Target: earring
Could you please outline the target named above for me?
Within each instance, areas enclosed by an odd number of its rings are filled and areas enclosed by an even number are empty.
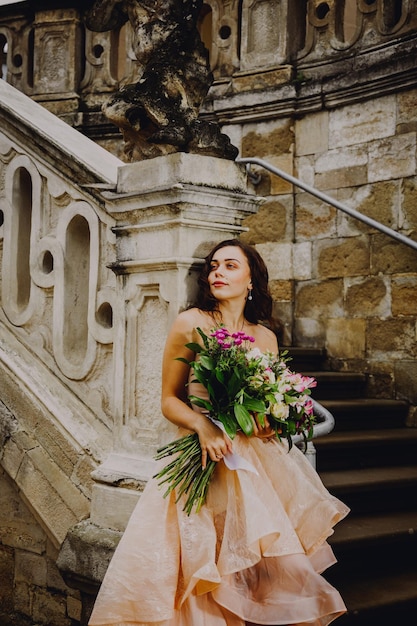
[[[253,297],[252,296],[252,290],[251,287],[248,291],[248,298],[246,298],[250,301],[252,301]]]

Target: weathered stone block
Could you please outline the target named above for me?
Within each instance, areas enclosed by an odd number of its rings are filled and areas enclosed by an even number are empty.
[[[402,198],[402,220],[400,224],[401,228],[412,229],[414,232],[414,237],[416,236],[417,226],[417,202],[416,204],[417,185],[416,178],[414,177],[403,181]]]
[[[39,461],[32,450],[33,461],[27,453],[23,460],[16,479],[16,483],[21,491],[29,498],[34,508],[42,521],[45,530],[54,542],[58,545],[62,542],[69,527],[76,523],[82,517],[88,515],[89,507],[87,501],[80,509],[80,505],[83,500],[80,493],[74,494],[74,486],[65,485],[65,480],[58,479],[57,467],[54,472],[49,460]],[[63,495],[69,502],[64,502],[59,494],[61,488],[68,493]],[[80,517],[76,515],[72,509],[76,509]],[[45,475],[45,470],[49,470]]]
[[[34,79],[35,93],[42,95],[49,94],[75,94],[80,71],[78,50],[80,34],[77,13],[74,9],[58,11],[39,11],[35,13],[34,33],[35,39]],[[67,59],[74,59],[72,63],[68,64]]]
[[[329,150],[318,156],[315,163],[315,168],[316,174],[323,174],[346,169],[359,168],[366,170],[368,159],[368,151],[366,145],[362,145],[358,146],[346,147]],[[332,187],[337,189],[337,184]]]
[[[290,175],[293,175],[293,155],[290,153],[283,153],[285,154],[270,156],[267,160],[270,165]],[[276,174],[270,173],[271,179],[270,195],[279,195],[291,193],[293,189],[292,184]]]
[[[417,251],[397,241],[390,238],[383,234],[376,234],[371,237],[371,267],[372,273],[376,274],[380,273],[387,274],[391,274],[415,272],[417,267]]]
[[[333,207],[310,195],[306,194],[297,195],[296,220],[296,236],[297,240],[308,239],[308,240],[326,237],[328,238],[336,235],[337,221],[337,210]]]
[[[124,531],[127,525],[129,519],[137,503],[140,496],[139,492],[133,489],[125,489],[121,487],[115,489],[109,486],[102,484],[95,484],[94,487],[90,518],[92,523],[102,527],[117,531]]]
[[[336,318],[336,319],[327,319],[326,343],[325,345],[330,357],[349,359],[356,359],[365,357],[366,343],[366,321],[363,319],[350,319]]]
[[[392,361],[380,360],[371,360],[369,365],[367,390],[369,397],[384,398],[391,398],[395,397],[395,381],[392,364]],[[384,359],[384,356],[378,355],[378,358]]]
[[[417,354],[416,332],[415,319],[411,317],[405,318],[394,318],[383,320],[372,318],[368,319],[367,346],[368,354],[375,358],[379,355],[381,356],[390,354],[391,358],[401,359],[402,358],[415,358]]]
[[[365,275],[369,273],[370,267],[370,252],[368,244],[368,239],[365,237],[353,237],[339,240],[328,239],[318,241],[315,247],[315,259],[317,270],[317,276],[325,278],[347,276]]]
[[[388,96],[386,97],[368,101],[365,107],[363,103],[351,104],[350,106],[332,110],[329,116],[329,147],[334,148],[344,146],[359,144],[394,135],[396,126],[396,100],[395,96]]]
[[[274,301],[293,301],[293,292],[294,290],[293,281],[287,280],[272,280],[269,284],[271,294]]]
[[[386,281],[382,276],[370,277],[355,279],[346,279],[346,285],[345,304],[347,313],[353,317],[363,317],[374,316],[387,317],[391,313],[388,287]]]
[[[83,580],[91,587],[101,583],[114,552],[123,533],[101,528],[85,521],[71,528],[61,548],[58,560],[58,566],[66,581],[70,581],[74,575]]]
[[[405,276],[393,276],[392,281],[392,315],[417,315],[417,274],[413,275]]]
[[[10,547],[0,544],[0,582],[1,580],[0,589],[0,618],[2,612],[11,612],[13,608],[14,572],[14,552]]]
[[[28,452],[29,462],[33,467],[36,472],[40,472],[59,493],[62,499],[66,504],[74,513],[77,517],[82,518],[89,514],[89,502],[87,498],[81,494],[79,490],[46,453],[40,446]]]
[[[97,465],[90,457],[84,456],[79,459],[79,460],[75,466],[73,473],[71,477],[74,483],[87,498],[91,499],[91,492],[94,482],[90,474],[96,469]]]
[[[302,283],[297,286],[295,314],[297,318],[315,318],[324,320],[327,318],[342,317],[344,313],[343,306],[343,282],[340,278],[335,280],[313,281]]]
[[[312,241],[307,241],[305,242],[295,243],[293,246],[293,274],[295,280],[308,280],[313,278],[312,255]]]
[[[368,178],[370,182],[406,177],[415,175],[416,169],[416,133],[414,132],[382,140],[369,145],[369,153]]]
[[[417,89],[413,89],[403,92],[397,93],[397,124],[407,124],[414,121],[417,121]]]
[[[31,616],[32,612],[32,605],[33,595],[29,586],[26,582],[16,582],[15,586],[14,595],[14,607],[15,611],[27,616]]]
[[[46,539],[45,535],[27,508],[18,495],[16,490],[7,476],[0,472],[0,535],[2,543],[13,548],[17,548],[38,554],[43,554],[46,546]]]
[[[77,622],[81,621],[82,608],[81,599],[69,596],[67,598],[67,613],[68,617]]]
[[[247,91],[264,90],[282,84],[284,84],[290,81],[292,73],[292,66],[288,65],[261,72],[257,71],[253,72],[239,72],[234,74],[232,80],[234,93],[239,93]]]
[[[415,359],[411,360],[405,360],[394,363],[395,381],[397,394],[399,398],[405,399],[417,406],[417,363]]]
[[[317,113],[313,113],[295,121],[295,127],[296,143],[295,152],[297,156],[301,156],[305,155],[323,153],[328,150],[329,124],[329,115],[328,111],[322,111]]]
[[[198,186],[226,188],[233,191],[246,192],[246,174],[245,167],[229,160],[201,155],[177,152],[172,154],[125,165],[119,169],[117,187],[119,193],[148,192],[152,189],[165,188],[184,183]],[[252,154],[248,156],[258,156]]]
[[[67,476],[71,477],[74,467],[78,460],[78,456],[77,451],[61,433],[57,429],[51,430],[51,426],[49,420],[43,419],[37,426],[34,432],[36,439],[47,452],[54,461]]]
[[[272,122],[257,123],[256,125],[248,125],[242,139],[242,157],[257,157],[261,159],[269,160],[268,157],[290,153],[294,143],[294,131],[290,120],[276,120]]]
[[[59,594],[49,592],[45,589],[36,589],[34,593],[32,615],[34,621],[44,624],[52,624],[55,626],[71,626],[71,621],[67,615],[67,607],[66,598]]]
[[[2,466],[11,478],[15,478],[18,472],[25,453],[16,443],[11,437],[4,446],[1,457]]]
[[[47,568],[46,561],[43,555],[39,555],[19,550],[15,550],[15,580],[21,582],[25,582],[31,585],[35,585],[41,587],[46,587],[47,583]]]
[[[373,219],[393,229],[398,229],[399,214],[399,183],[395,181],[388,181],[365,186],[353,191],[353,193],[349,190],[343,190],[339,195],[340,201],[355,209],[360,213]],[[338,231],[339,235],[344,236],[351,236],[361,232],[365,233],[376,232],[376,230],[359,220],[344,213],[340,213]]]
[[[293,345],[298,346],[307,347],[322,348],[325,344],[326,325],[323,319],[316,319],[299,317],[295,319],[294,326],[293,341]]]
[[[315,180],[315,169],[313,159],[313,157],[306,156],[304,157],[299,157],[295,159],[295,176],[304,183],[310,186],[314,186]],[[297,188],[297,191],[300,195],[304,193]],[[301,202],[301,198],[299,196],[298,200]]]
[[[267,266],[270,280],[279,280],[292,279],[293,275],[292,258],[292,243],[264,243],[256,246],[256,248],[263,258]]]
[[[248,232],[242,233],[241,240],[252,245],[274,241],[282,241],[291,236],[292,222],[292,198],[284,198],[274,199],[266,202],[262,205],[257,214],[250,216],[243,221],[243,226],[249,228]]]
[[[329,190],[362,185],[367,182],[367,175],[366,168],[361,166],[352,166],[354,165],[345,168],[343,167],[324,173],[317,173],[315,177],[315,186],[321,190]]]

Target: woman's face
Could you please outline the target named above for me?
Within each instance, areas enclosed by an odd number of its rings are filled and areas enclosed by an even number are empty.
[[[240,298],[246,299],[248,294],[248,290],[252,288],[250,270],[247,258],[243,251],[238,246],[225,246],[214,253],[211,263],[211,269],[208,275],[208,281],[212,295],[219,301]]]

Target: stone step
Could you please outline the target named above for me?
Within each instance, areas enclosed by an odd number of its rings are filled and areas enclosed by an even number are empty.
[[[362,624],[368,626],[374,626],[387,623],[381,620],[387,616],[384,611],[388,611],[391,617],[402,615],[404,610],[417,605],[416,567],[417,551],[417,512],[413,511],[377,515],[373,514],[361,516],[350,515],[336,526],[334,534],[328,539],[339,562],[325,573],[325,577],[340,590],[349,611],[348,615],[343,618],[345,624]]]
[[[317,468],[318,472],[333,470],[353,469],[401,465],[405,464],[412,465],[417,458],[417,428],[403,428],[391,428],[356,431],[341,431],[335,430],[327,436],[316,438],[314,442],[317,454]]]
[[[314,398],[320,401],[322,399],[330,400],[352,398],[358,399],[366,396],[366,388],[367,378],[366,374],[350,372],[316,371],[304,372],[317,379],[317,386],[313,392]]]
[[[410,559],[414,560],[417,547],[417,514],[415,510],[379,514],[357,515],[351,514],[335,526],[334,534],[328,539],[343,567],[347,567],[353,560],[355,569],[360,565],[361,570],[365,567],[373,568],[379,554],[383,560],[386,560],[390,552],[402,563]],[[406,553],[399,554],[400,545],[406,548]],[[365,554],[374,558],[364,560]],[[361,562],[357,563],[358,556]],[[394,546],[393,550],[389,549]]]
[[[348,613],[337,620],[337,626],[393,626],[397,624],[411,625],[415,623],[415,617],[417,613],[417,569],[414,565],[395,572],[384,570],[376,571],[372,577],[366,574],[361,574],[360,568],[353,576],[340,582],[332,580],[331,576],[325,575],[340,591],[347,607]]]
[[[335,426],[334,431],[349,430],[365,430],[373,428],[378,430],[389,428],[403,427],[406,420],[408,409],[408,404],[404,401],[388,399],[354,398],[338,399],[323,398],[319,400],[321,404],[331,412],[335,419]],[[314,391],[313,396],[318,400]]]
[[[382,467],[320,472],[321,479],[330,492],[348,505],[354,514],[374,513],[410,510],[417,510],[417,464],[397,467]]]
[[[288,356],[292,359],[288,362],[288,366],[294,371],[303,373],[311,371],[319,371],[324,370],[326,358],[326,352],[324,349],[316,348],[305,348],[290,346],[292,347],[283,347],[282,351],[288,351]]]

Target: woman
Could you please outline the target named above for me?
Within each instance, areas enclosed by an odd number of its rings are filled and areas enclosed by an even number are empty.
[[[348,508],[327,492],[317,475],[300,450],[277,440],[268,422],[260,424],[253,415],[254,434],[251,438],[239,433],[233,441],[202,412],[189,404],[187,395],[202,395],[205,391],[191,378],[187,362],[196,357],[185,344],[200,341],[196,327],[207,333],[222,324],[231,332],[242,331],[254,338],[254,347],[277,354],[278,348],[275,334],[259,322],[270,319],[272,303],[268,290],[268,275],[264,262],[255,250],[237,240],[227,240],[217,245],[207,257],[199,282],[198,306],[182,312],[175,321],[168,336],[163,361],[162,388],[162,411],[166,418],[178,426],[182,433],[197,432],[202,452],[202,467],[206,466],[208,458],[218,463],[209,488],[206,502],[198,513],[185,514],[181,500],[175,504],[175,493],[165,498],[154,479],[149,482],[134,512],[105,577],[90,622],[90,626],[110,625],[117,626],[184,626],[307,625],[324,626],[347,610],[339,594],[319,573],[336,561],[326,539],[333,532],[332,527],[348,513]],[[232,451],[247,460],[257,472],[228,469],[222,459]]]

